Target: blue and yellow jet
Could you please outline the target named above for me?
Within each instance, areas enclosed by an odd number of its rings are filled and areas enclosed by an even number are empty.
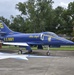
[[[51,46],[60,47],[62,45],[74,45],[74,42],[71,41],[61,37],[52,32],[48,32],[34,33],[26,33],[28,34],[25,33],[15,32],[8,28],[6,24],[4,22],[0,21],[0,39],[1,39],[3,44],[10,45],[17,45],[21,47],[22,46],[24,46],[26,49],[27,51],[28,49],[28,53],[31,53],[32,51],[31,47],[29,46],[33,45],[37,45],[39,50],[39,48],[42,48],[42,45],[46,45]],[[47,53],[49,56],[49,51]],[[21,52],[22,54],[22,50],[20,50]]]

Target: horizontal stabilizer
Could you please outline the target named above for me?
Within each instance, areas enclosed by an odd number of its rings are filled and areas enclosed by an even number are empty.
[[[0,32],[0,34],[6,34],[6,32]]]
[[[0,34],[1,36],[6,35],[6,32],[0,32]]]

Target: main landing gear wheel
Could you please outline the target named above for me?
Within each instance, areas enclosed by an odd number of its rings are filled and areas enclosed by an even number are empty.
[[[21,46],[19,50],[18,49],[18,54],[22,54],[23,52]]]
[[[20,50],[19,49],[18,54],[22,54],[22,50]]]
[[[32,50],[27,52],[30,54],[32,53]]]
[[[32,52],[32,50],[31,50],[27,52],[23,53],[22,49],[20,47],[20,51],[19,49],[18,54],[31,54]]]

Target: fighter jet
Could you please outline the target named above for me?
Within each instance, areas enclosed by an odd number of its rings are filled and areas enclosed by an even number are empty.
[[[62,45],[74,45],[74,42],[71,41],[59,36],[56,34],[52,32],[48,32],[34,33],[23,33],[12,31],[11,28],[10,30],[8,26],[7,28],[7,26],[4,22],[0,21],[0,39],[1,39],[3,44],[9,45],[13,45],[17,46],[22,47],[22,46],[26,48],[27,51],[28,49],[28,53],[32,53],[31,45],[37,45],[39,50],[41,48],[42,48],[43,45],[53,46],[60,47]],[[48,50],[47,55],[50,55],[50,53]],[[22,53],[22,50],[20,50],[18,51]]]

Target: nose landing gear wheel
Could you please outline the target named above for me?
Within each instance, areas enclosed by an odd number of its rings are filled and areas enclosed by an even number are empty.
[[[49,51],[45,54],[48,56],[50,56],[50,52]]]
[[[48,56],[50,56],[50,52],[49,47],[48,45],[48,50],[46,54]]]

